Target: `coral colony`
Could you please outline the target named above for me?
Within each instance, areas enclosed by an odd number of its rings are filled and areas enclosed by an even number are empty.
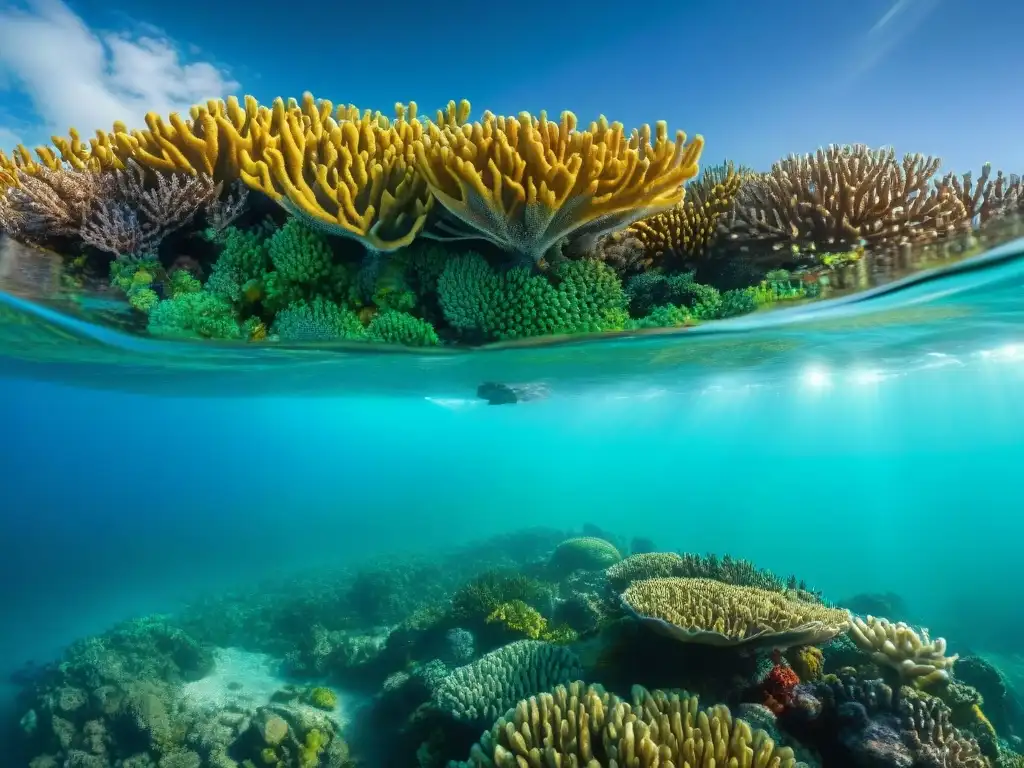
[[[915,253],[943,259],[976,251],[1012,230],[1024,202],[1021,180],[984,167],[979,177],[938,174],[939,159],[859,146],[836,146],[779,161],[765,174],[727,163],[698,172],[704,138],[670,133],[664,123],[631,131],[602,117],[583,129],[573,115],[500,117],[488,112],[471,121],[469,102],[451,103],[432,118],[419,117],[415,104],[397,105],[394,118],[306,96],[301,101],[277,99],[268,108],[249,96],[192,107],[189,117],[146,115],[146,129],[130,130],[120,123],[84,143],[75,129],[32,154],[23,146],[0,158],[0,226],[12,239],[62,255],[62,283],[71,292],[108,281],[133,309],[138,327],[160,337],[294,342],[357,341],[422,346],[483,343],[552,335],[686,326],[866,285],[875,273]]]
[[[647,538],[627,543],[591,525],[578,536],[542,528],[517,531],[430,558],[382,559],[350,571],[317,574],[222,597],[208,596],[178,615],[137,619],[72,646],[58,663],[26,671],[10,736],[4,739],[5,765],[143,768],[340,768],[352,766],[414,768],[1021,768],[1024,710],[1006,677],[981,656],[949,654],[946,641],[902,621],[859,614],[829,602],[795,577],[785,579],[743,560],[658,551]],[[900,599],[893,595],[853,595],[847,604],[896,608]]]

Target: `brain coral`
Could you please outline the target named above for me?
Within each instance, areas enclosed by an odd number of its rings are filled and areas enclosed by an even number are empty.
[[[579,660],[574,653],[566,648],[532,640],[521,640],[491,652],[470,664],[455,669],[440,683],[434,693],[434,704],[441,710],[462,722],[475,723],[485,727],[514,706],[516,702],[579,677],[582,671]]]
[[[781,648],[822,643],[845,631],[849,625],[849,614],[844,610],[789,599],[782,594],[758,588],[728,584],[708,579],[682,578],[656,578],[633,582],[622,595],[623,603],[632,613],[658,630],[684,641],[723,646],[752,645]]]
[[[601,570],[621,560],[621,555],[615,546],[602,538],[594,537],[574,537],[561,542],[552,554],[550,564],[555,571],[570,572],[577,570]]]
[[[586,766],[590,768],[625,766],[644,768],[721,765],[737,768],[790,768],[795,764],[791,749],[777,748],[765,731],[753,731],[747,722],[733,717],[728,708],[720,705],[700,711],[697,698],[634,687],[630,704],[599,687],[575,682],[517,703],[516,709],[501,717],[472,749],[468,762],[450,764],[450,768],[519,768],[523,766]]]

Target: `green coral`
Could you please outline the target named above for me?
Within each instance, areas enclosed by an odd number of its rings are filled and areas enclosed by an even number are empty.
[[[547,630],[547,621],[538,611],[521,600],[514,600],[497,605],[486,619],[486,623],[500,623],[513,632],[522,634],[531,639],[539,639]]]
[[[285,281],[302,285],[311,285],[326,279],[332,272],[333,254],[325,235],[304,224],[298,218],[292,218],[269,239],[268,246],[270,259],[276,272]]]
[[[807,298],[809,294],[806,286],[798,280],[793,282],[790,272],[784,269],[777,269],[767,273],[764,280],[752,289],[754,302],[759,306],[769,306],[778,302],[787,301],[793,301]]]
[[[234,306],[220,294],[204,291],[182,293],[172,298],[161,301],[150,310],[148,328],[152,335],[177,338],[243,339],[243,332],[236,316]]]
[[[267,242],[267,235],[264,229],[243,230],[230,226],[223,234],[223,247],[205,286],[207,290],[220,294],[234,303],[241,303],[258,297],[260,291],[256,287],[271,264]]]
[[[495,272],[480,254],[471,253],[450,258],[438,281],[438,297],[443,314],[450,325],[465,334],[478,336],[485,340],[503,340],[561,333],[579,333],[622,329],[626,322],[626,298],[618,277],[611,268],[600,262],[588,260],[564,262],[552,270],[550,277],[533,273],[528,267],[516,267],[502,274]]]
[[[550,589],[540,581],[517,573],[507,573],[499,571],[488,571],[476,577],[457,590],[451,600],[451,614],[456,621],[483,621],[501,604],[516,601],[521,601],[528,604],[550,599]]]
[[[638,329],[679,327],[693,324],[694,319],[686,308],[668,304],[655,307],[645,317],[632,320],[627,324],[629,328]]]
[[[338,698],[335,692],[329,688],[321,686],[310,688],[306,696],[306,700],[313,706],[326,711],[334,710],[338,705]]]
[[[758,305],[753,290],[733,290],[722,293],[712,286],[696,282],[693,273],[669,275],[653,272],[633,276],[626,286],[630,313],[637,319],[631,323],[631,327],[645,328],[679,326],[694,321],[704,321],[737,316],[754,311]]]
[[[361,340],[366,338],[366,332],[358,317],[353,311],[322,297],[317,297],[309,301],[297,301],[276,315],[271,331],[283,341],[310,341]]]
[[[155,291],[148,287],[144,287],[134,291],[129,296],[129,304],[134,308],[140,311],[148,314],[160,301],[159,295]]]
[[[415,317],[405,312],[387,310],[377,314],[371,321],[366,330],[367,337],[372,341],[416,347],[440,345],[440,340],[433,326],[425,321]]]
[[[552,569],[558,572],[570,572],[578,570],[603,570],[620,561],[622,557],[617,548],[609,542],[601,538],[585,536],[571,538],[564,541],[557,546],[551,556],[549,564]]]
[[[316,768],[320,763],[320,757],[328,740],[320,730],[314,728],[307,732],[303,743],[299,751],[298,761],[300,768]]]

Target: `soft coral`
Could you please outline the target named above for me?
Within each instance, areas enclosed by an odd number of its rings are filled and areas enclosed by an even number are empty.
[[[783,663],[780,652],[776,651],[772,656],[774,665],[761,684],[762,703],[776,714],[780,714],[792,704],[794,690],[801,680],[791,667]]]

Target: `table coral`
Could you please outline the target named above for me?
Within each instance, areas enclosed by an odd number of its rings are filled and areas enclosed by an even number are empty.
[[[788,599],[784,595],[755,587],[733,585],[708,579],[676,577],[641,580],[631,584],[621,596],[625,606],[644,622],[682,641],[724,646],[748,645],[781,648],[825,642],[848,629],[848,612],[821,605]]]

